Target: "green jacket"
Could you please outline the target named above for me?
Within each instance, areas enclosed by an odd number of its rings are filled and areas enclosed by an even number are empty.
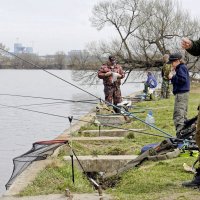
[[[195,56],[199,56],[200,54],[200,39],[196,41],[192,41],[193,45],[190,49],[187,49],[187,50],[191,55]]]
[[[171,73],[171,64],[170,64],[167,63],[163,65],[162,70],[162,75],[163,79],[168,80],[169,80],[168,76],[169,76],[170,71]]]

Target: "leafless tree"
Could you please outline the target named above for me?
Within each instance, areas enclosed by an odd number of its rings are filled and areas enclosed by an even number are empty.
[[[134,69],[141,68],[157,67],[162,66],[162,55],[169,51],[173,52],[178,50],[181,51],[180,46],[180,39],[184,36],[195,38],[200,31],[199,20],[191,18],[190,14],[182,8],[180,1],[172,0],[118,0],[116,1],[107,1],[101,2],[94,6],[92,13],[91,21],[93,26],[100,30],[107,26],[112,26],[118,35],[115,40],[114,40],[109,43],[101,42],[97,45],[93,46],[93,50],[101,53],[98,55],[104,55],[113,54],[118,56],[118,60],[122,63],[126,63],[128,74]],[[189,57],[188,58],[188,63],[191,62],[190,69],[194,69],[194,62],[199,60]]]
[[[34,64],[42,67],[40,61],[39,56],[35,54],[23,53],[19,53],[21,54],[16,55],[21,58],[22,59],[20,59],[16,57],[12,57],[11,62],[11,64],[12,68],[21,69],[37,69],[37,68],[33,66],[34,65],[27,63],[29,62]],[[28,62],[26,62],[27,60]]]
[[[68,65],[71,66],[72,69],[91,69],[94,64],[95,60],[92,58],[95,56],[91,56],[88,51],[84,50],[80,50],[76,51],[72,51],[68,53]]]
[[[57,65],[59,69],[64,69],[66,65],[66,54],[62,51],[58,51],[60,52],[56,52],[54,59],[55,61],[54,60],[56,67]]]

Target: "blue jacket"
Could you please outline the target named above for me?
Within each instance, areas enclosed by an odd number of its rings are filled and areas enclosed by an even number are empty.
[[[176,68],[176,74],[172,77],[171,82],[173,85],[173,93],[174,95],[177,94],[188,92],[189,92],[190,88],[190,82],[189,73],[187,68],[185,64],[179,64]]]
[[[148,75],[148,77],[146,83],[150,88],[156,88],[157,86],[157,82],[154,76],[152,75]]]

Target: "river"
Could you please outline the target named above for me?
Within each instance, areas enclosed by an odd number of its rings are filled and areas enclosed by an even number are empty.
[[[64,103],[58,103],[57,101],[9,96],[1,95],[4,94],[12,94],[41,97],[55,98],[71,100],[95,99],[93,97],[61,80],[50,75],[41,70],[0,70],[0,109],[1,113],[0,118],[0,184],[0,197],[5,191],[5,186],[11,175],[13,168],[12,159],[26,152],[32,148],[32,143],[43,140],[49,140],[53,139],[69,127],[69,123],[68,119],[61,118],[12,108],[8,108],[1,105],[17,106],[24,105],[23,108],[35,110],[59,115],[70,116],[74,116],[74,118],[78,118],[88,112],[95,104],[73,103],[68,102]],[[72,78],[75,72],[68,70],[51,70],[50,72],[70,82],[95,95],[104,99],[103,89],[103,85],[99,84],[94,86],[87,86],[74,82]],[[143,83],[130,83],[121,86],[122,94],[124,96],[143,89]],[[139,72],[134,72],[130,77],[129,81],[137,82],[138,81],[145,80],[145,77],[141,76]]]

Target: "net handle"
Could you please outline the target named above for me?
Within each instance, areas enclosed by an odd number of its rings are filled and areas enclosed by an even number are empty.
[[[51,144],[64,143],[66,144],[68,141],[69,140],[49,140],[47,141],[40,141],[33,143],[36,144]]]

